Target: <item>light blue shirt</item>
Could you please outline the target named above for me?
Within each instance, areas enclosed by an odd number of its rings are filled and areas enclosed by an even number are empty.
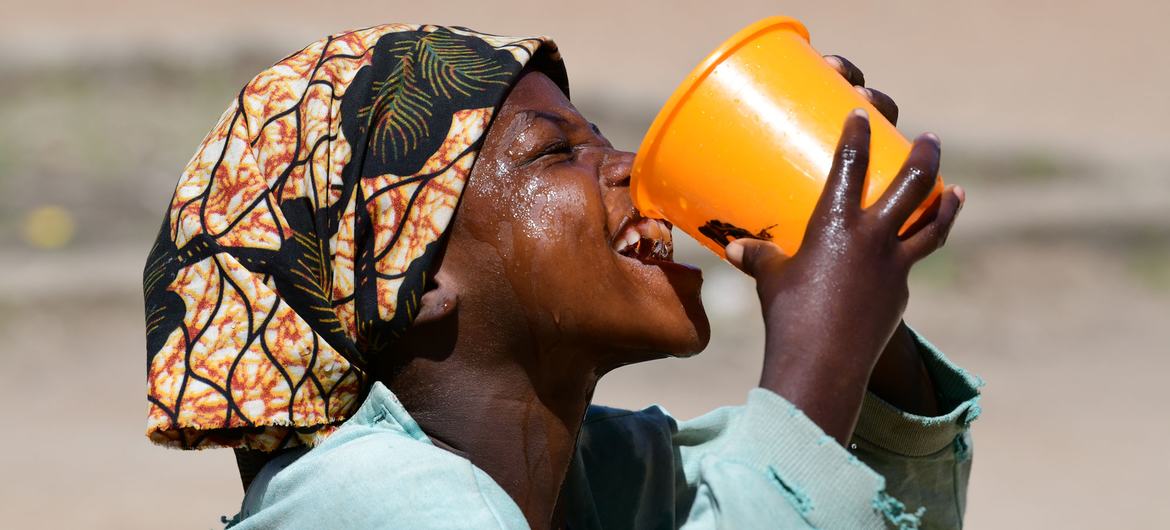
[[[573,530],[686,528],[905,529],[960,528],[972,455],[968,426],[978,414],[978,380],[945,359],[932,345],[917,337],[946,415],[922,418],[899,410],[868,394],[849,450],[837,443],[793,405],[769,390],[751,389],[744,405],[718,409],[690,421],[678,422],[656,405],[638,412],[591,406],[582,425],[578,446],[562,491],[567,527]],[[260,528],[529,529],[519,507],[494,480],[468,460],[435,446],[387,387],[377,382],[356,414],[318,447],[284,454],[266,465],[248,490],[232,529]]]

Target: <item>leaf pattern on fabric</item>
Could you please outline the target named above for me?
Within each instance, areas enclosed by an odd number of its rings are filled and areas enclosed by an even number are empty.
[[[354,412],[369,383],[368,367],[412,321],[429,271],[496,106],[525,63],[541,48],[554,55],[552,42],[542,39],[479,38],[473,31],[393,23],[344,33],[316,41],[257,75],[240,91],[185,168],[143,272],[146,318],[148,399],[147,437],[155,443],[182,448],[243,447],[267,451],[320,441]],[[563,79],[563,67],[554,61],[554,73]]]
[[[367,120],[372,131],[371,142],[373,153],[384,161],[393,157],[405,157],[413,150],[418,148],[419,139],[430,134],[429,122],[434,116],[437,99],[450,100],[460,95],[469,97],[494,85],[506,88],[513,73],[506,70],[495,57],[484,56],[468,44],[474,39],[485,42],[477,37],[453,33],[444,27],[431,32],[421,34],[416,38],[397,42],[387,50],[395,65],[386,79],[374,82],[372,86],[376,94],[371,105],[359,110],[359,118]]]

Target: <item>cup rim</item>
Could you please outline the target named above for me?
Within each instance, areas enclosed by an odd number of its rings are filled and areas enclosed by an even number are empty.
[[[724,41],[704,58],[684,79],[674,91],[657,115],[643,139],[632,168],[632,180],[636,180],[648,160],[652,160],[667,126],[674,118],[683,103],[703,80],[705,80],[716,67],[740,48],[760,34],[780,28],[787,29],[795,32],[808,42],[809,34],[803,23],[796,19],[784,16],[773,16],[761,19],[743,28]]]

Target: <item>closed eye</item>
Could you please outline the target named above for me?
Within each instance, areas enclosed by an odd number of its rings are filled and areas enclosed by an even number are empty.
[[[573,155],[573,147],[567,142],[562,140],[555,142],[544,147],[540,150],[535,158],[536,159],[551,155],[566,154]]]

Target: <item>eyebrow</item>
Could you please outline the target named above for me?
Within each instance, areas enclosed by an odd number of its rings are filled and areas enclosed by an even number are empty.
[[[520,113],[520,114],[529,118],[539,118],[554,122],[560,125],[571,125],[570,121],[566,118],[558,114],[537,110],[527,110]]]
[[[538,118],[548,120],[562,126],[570,126],[574,125],[572,121],[559,114],[537,110],[525,110],[519,114],[532,118]],[[586,121],[590,128],[596,135],[603,136],[598,126],[594,123]]]

